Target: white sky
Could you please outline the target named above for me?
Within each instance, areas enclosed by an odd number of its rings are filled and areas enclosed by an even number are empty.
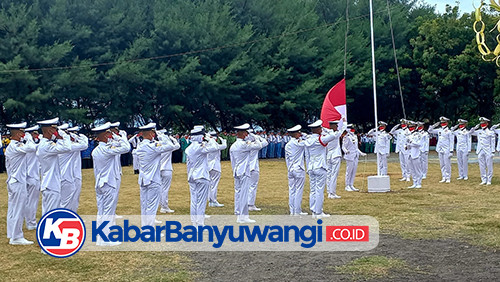
[[[473,4],[477,6],[476,7],[480,5],[480,0],[464,0],[460,1],[448,0],[422,0],[420,1],[426,2],[431,5],[436,6],[436,10],[440,13],[444,13],[445,11],[446,4],[450,5],[451,6],[456,6],[456,3],[459,2],[459,5],[460,13],[469,13],[473,11],[474,11]],[[484,2],[489,3],[489,0]]]

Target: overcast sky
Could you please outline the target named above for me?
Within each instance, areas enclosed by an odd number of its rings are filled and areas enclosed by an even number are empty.
[[[420,0],[436,6],[436,10],[440,13],[443,13],[445,10],[446,4],[453,6],[455,6],[457,1],[451,0]],[[459,1],[459,6],[461,14],[462,13],[471,12],[474,10],[473,6],[473,2],[477,7],[480,3],[480,0],[461,0],[463,1]],[[487,4],[490,1],[486,1]]]

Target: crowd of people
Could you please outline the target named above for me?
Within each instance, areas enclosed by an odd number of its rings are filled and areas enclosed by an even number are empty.
[[[77,212],[82,182],[81,169],[92,167],[94,171],[98,221],[114,221],[118,216],[116,210],[121,182],[121,166],[132,164],[138,176],[140,190],[142,226],[156,225],[156,213],[174,213],[169,207],[168,195],[172,178],[172,162],[186,162],[191,199],[190,212],[193,226],[204,226],[206,207],[222,207],[217,198],[217,191],[221,173],[221,160],[230,158],[234,180],[234,211],[238,223],[253,223],[248,211],[260,211],[256,204],[256,198],[260,174],[259,158],[284,158],[287,166],[289,185],[289,207],[291,216],[303,216],[309,213],[302,210],[302,196],[307,173],[310,181],[309,210],[314,218],[330,217],[323,210],[325,187],[329,200],[342,198],[337,194],[337,181],[342,159],[346,162],[345,190],[349,192],[360,191],[353,185],[359,158],[367,154],[359,148],[374,141],[373,152],[377,154],[378,175],[387,175],[387,159],[393,146],[399,157],[402,176],[401,181],[414,181],[408,188],[422,188],[422,180],[426,178],[429,148],[432,134],[437,136],[436,150],[439,156],[442,178],[441,183],[451,183],[451,157],[456,149],[459,172],[457,180],[468,180],[468,157],[472,147],[472,135],[477,137],[476,152],[478,156],[482,185],[491,185],[493,173],[493,154],[500,149],[500,141],[496,145],[499,123],[490,127],[488,118],[481,117],[477,126],[468,129],[466,120],[460,119],[454,127],[449,127],[450,120],[442,116],[439,122],[430,125],[426,132],[424,123],[401,119],[399,124],[387,132],[385,122],[380,121],[376,127],[360,137],[353,125],[341,120],[323,122],[319,120],[308,125],[309,134],[303,133],[301,124],[288,129],[286,133],[254,131],[248,123],[235,127],[232,133],[207,131],[203,125],[194,126],[188,135],[173,135],[164,130],[157,130],[154,123],[139,127],[137,132],[132,135],[120,129],[120,122],[108,123],[92,128],[90,137],[79,132],[81,128],[59,123],[59,118],[40,121],[34,127],[27,127],[26,122],[7,125],[11,135],[2,137],[3,153],[7,175],[8,196],[7,235],[12,245],[25,245],[34,243],[25,239],[23,233],[24,221],[28,230],[36,229],[37,222],[36,217],[40,195],[43,214],[61,207]],[[101,246],[113,246],[120,243],[100,240],[96,243]]]

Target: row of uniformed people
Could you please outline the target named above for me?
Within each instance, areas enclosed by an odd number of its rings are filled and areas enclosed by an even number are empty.
[[[55,119],[39,121],[37,126],[27,128],[27,123],[10,124],[6,126],[11,132],[11,142],[6,151],[6,164],[8,177],[7,182],[8,192],[7,236],[10,240],[9,243],[15,245],[25,245],[34,243],[25,239],[22,228],[25,220],[28,230],[36,230],[36,215],[40,191],[42,195],[42,214],[59,207],[77,211],[82,181],[80,151],[86,149],[88,145],[87,137],[78,133],[79,127],[69,128],[68,123],[57,127],[59,120]],[[41,126],[42,135],[37,134]]]

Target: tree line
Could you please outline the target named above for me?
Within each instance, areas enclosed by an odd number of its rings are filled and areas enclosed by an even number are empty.
[[[313,120],[319,116],[324,97],[329,89],[344,76],[344,42],[346,30],[346,0],[291,0],[283,1],[249,0],[2,0],[0,6],[0,124],[23,120],[30,122],[58,115],[64,120],[81,126],[104,120],[117,120],[131,128],[153,120],[163,127],[184,130],[201,123],[225,129],[242,122],[251,122],[267,129],[278,129]],[[461,14],[458,7],[448,7],[446,13],[438,14],[433,7],[412,0],[389,0],[407,118],[434,121],[442,114],[452,119],[464,118],[473,120],[479,116],[499,117],[500,83],[498,70],[494,63],[484,62],[477,51],[472,24],[474,19],[472,11]],[[349,1],[349,30],[347,36],[347,70],[346,74],[349,118],[351,122],[368,126],[373,122],[369,11],[368,1]],[[403,116],[394,60],[387,1],[374,0],[374,19],[379,119],[394,122]],[[495,25],[495,15],[485,14],[483,18],[490,29]],[[494,42],[494,34],[488,41]]]

